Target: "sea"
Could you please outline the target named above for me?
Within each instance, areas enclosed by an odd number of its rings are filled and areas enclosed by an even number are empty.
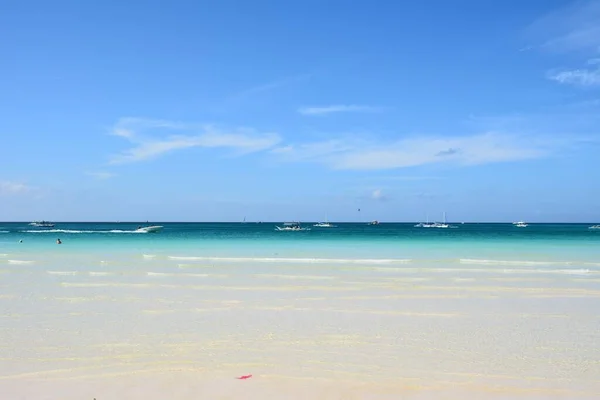
[[[58,222],[51,228],[33,227],[27,222],[0,223],[0,392],[5,399],[146,399],[508,399],[598,399],[600,392],[600,229],[588,229],[593,224],[530,224],[524,229],[509,223],[458,223],[444,229],[415,227],[413,223],[339,223],[324,229],[305,222],[306,231],[277,231],[279,223],[150,223],[163,226],[159,233],[140,233],[137,228],[148,223]]]

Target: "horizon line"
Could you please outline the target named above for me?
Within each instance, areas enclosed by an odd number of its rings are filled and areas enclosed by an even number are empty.
[[[294,220],[266,220],[244,221],[158,221],[150,222],[150,220],[142,221],[131,220],[129,221],[102,220],[95,221],[73,220],[56,221],[44,220],[55,224],[64,223],[125,223],[140,224],[159,223],[174,224],[178,223],[201,224],[248,224],[271,223],[297,222],[306,224],[313,223],[324,222],[320,220],[309,221],[309,220],[302,221]],[[328,221],[329,223],[346,224],[355,224],[368,223],[372,221],[376,221],[380,224],[403,224],[418,223],[423,221],[417,220],[390,221],[376,220],[370,220],[368,221]],[[512,223],[516,221],[446,221],[446,223],[451,224],[501,224]],[[582,222],[556,221],[534,222],[524,221],[529,224],[591,224],[598,223],[598,221],[588,221]],[[0,221],[0,223],[31,223],[31,221],[10,221]]]

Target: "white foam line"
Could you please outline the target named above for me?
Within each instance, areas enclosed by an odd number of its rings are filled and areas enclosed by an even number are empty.
[[[68,276],[74,276],[80,273],[77,271],[45,271],[49,274],[53,275]]]
[[[147,272],[147,275],[153,277],[227,277],[227,275],[208,274],[190,273],[172,273],[152,272]]]
[[[143,258],[146,259],[152,259],[156,258],[156,255],[148,254],[143,254]]]
[[[18,265],[27,264],[32,264],[35,262],[31,260],[8,260],[8,264],[14,264]]]
[[[544,261],[522,260],[505,260],[483,259],[462,259],[462,258],[458,261],[463,264],[490,265],[505,265],[528,266],[526,265],[535,266],[568,266],[577,265],[596,266],[600,266],[600,263],[581,261]]]
[[[529,269],[525,268],[521,269],[475,268],[428,268],[425,267],[421,268],[368,268],[368,270],[383,272],[421,273],[445,273],[449,274],[456,273],[475,273],[498,274],[560,274],[575,275],[600,274],[600,270],[580,269]]]
[[[92,234],[97,233],[102,234],[113,233],[136,234],[142,234],[149,233],[145,231],[131,230],[80,230],[58,229],[48,229],[46,230],[24,230],[20,232],[25,233],[59,233],[82,234]]]
[[[357,291],[362,290],[358,287],[351,287],[345,286],[341,287],[325,286],[308,286],[304,285],[290,286],[235,286],[213,285],[195,285],[173,284],[139,283],[106,282],[102,283],[88,283],[62,282],[59,284],[63,287],[74,288],[93,288],[110,287],[133,288],[157,288],[180,289],[207,290],[221,290],[244,291],[306,291],[310,290],[329,291]]]
[[[345,259],[323,258],[282,258],[260,257],[256,258],[250,257],[206,257],[184,256],[168,256],[169,259],[183,261],[201,261],[224,262],[253,262],[276,263],[312,263],[325,264],[329,263],[334,264],[403,264],[410,263],[412,259]]]
[[[107,276],[116,275],[116,273],[112,272],[89,272],[89,275],[92,276]]]
[[[274,274],[256,274],[255,277],[266,278],[277,278],[295,280],[304,280],[302,279],[311,280],[331,280],[337,278],[333,276],[304,275],[296,275]]]

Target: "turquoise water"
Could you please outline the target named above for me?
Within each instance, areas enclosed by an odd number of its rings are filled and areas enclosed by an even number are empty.
[[[390,386],[390,397],[357,397],[389,400],[409,394],[398,376],[433,394],[429,398],[492,398],[491,393],[511,393],[511,399],[592,399],[600,390],[600,317],[600,232],[582,224],[534,224],[522,229],[509,224],[461,224],[449,229],[417,228],[410,224],[340,224],[335,228],[311,227],[311,231],[275,231],[275,223],[152,223],[165,226],[160,233],[133,233],[141,223],[57,223],[54,229],[30,227],[27,223],[0,223],[0,352],[0,393],[12,393],[14,398],[44,398],[47,392],[64,399],[97,398],[191,399],[199,397],[192,389],[201,375],[206,385],[250,372],[265,384],[291,388],[297,378],[325,380],[331,395],[274,396],[252,391],[235,397],[226,382],[202,398],[332,398],[351,398],[350,393],[337,393],[349,378],[367,392],[383,385]],[[171,396],[171,387],[190,388],[190,395]],[[131,382],[136,375],[144,378],[144,384],[134,389]],[[472,392],[467,395],[449,395],[458,387]],[[79,385],[80,394],[75,397],[72,385]],[[140,389],[138,397],[123,394]],[[161,387],[144,389],[151,383]]]
[[[417,228],[412,224],[389,223],[376,226],[354,223],[343,223],[334,228],[319,228],[307,223],[311,230],[297,232],[275,231],[275,223],[156,223],[165,226],[160,233],[134,233],[140,223],[57,223],[54,228],[36,228],[24,223],[0,223],[0,253],[13,254],[35,250],[57,252],[69,251],[127,253],[132,252],[221,257],[227,256],[248,257],[277,257],[403,259],[407,258],[424,260],[472,258],[528,261],[600,262],[600,230],[588,229],[590,224],[533,224],[526,228],[517,228],[510,224],[459,224],[447,229]],[[62,246],[55,245],[58,237],[64,242]]]

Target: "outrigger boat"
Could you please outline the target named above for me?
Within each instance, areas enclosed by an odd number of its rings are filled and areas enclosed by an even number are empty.
[[[306,228],[301,226],[299,222],[287,222],[286,224],[285,222],[283,227],[279,226],[276,226],[276,230],[281,231],[306,231],[310,230],[310,228]]]

